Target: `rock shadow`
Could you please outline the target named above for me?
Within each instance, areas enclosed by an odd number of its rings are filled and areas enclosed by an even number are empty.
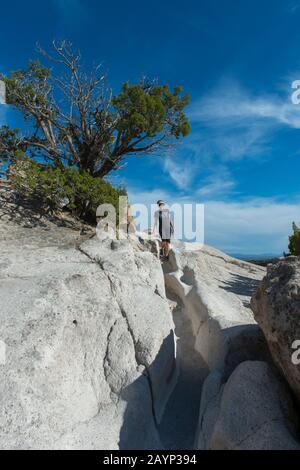
[[[173,387],[172,383],[176,376],[175,346],[174,343],[174,332],[171,330],[169,334],[164,340],[158,353],[151,365],[144,369],[143,374],[136,380],[128,386],[123,389],[120,395],[122,400],[127,402],[120,433],[119,444],[119,450],[125,450],[140,449],[149,450],[153,449],[162,450],[163,446],[159,438],[158,423],[161,408],[168,397],[168,390],[159,390],[159,379],[163,380],[162,388],[170,387],[169,395],[172,391]],[[163,375],[163,371],[167,369],[166,362],[170,365],[167,377]],[[174,356],[170,357],[170,346],[173,346]]]
[[[201,356],[194,348],[195,340],[191,322],[185,313],[179,300],[177,306],[173,311],[174,322],[176,327],[175,331],[177,338],[177,358],[179,369],[179,373],[177,383],[171,396],[167,404],[163,417],[158,427],[161,439],[166,449],[188,450],[193,448],[198,422],[202,385],[204,380],[208,373],[208,369]]]
[[[75,219],[69,220],[61,216],[53,211],[50,206],[47,206],[37,198],[31,197],[22,198],[18,193],[18,192],[11,189],[4,190],[1,187],[0,194],[0,204],[1,210],[0,215],[0,219],[4,218],[8,221],[11,221],[20,226],[27,228],[33,228],[38,227],[43,228],[47,228],[47,222],[51,222],[59,227],[78,228],[80,222]]]
[[[232,274],[231,279],[227,281],[223,281],[224,285],[220,285],[220,289],[221,288],[227,291],[236,295],[242,296],[246,296],[251,298],[258,288],[261,281],[237,274]],[[250,301],[245,300],[244,305],[248,307],[250,306]]]
[[[222,369],[223,379],[227,380],[232,373],[239,364],[245,361],[256,361],[258,360],[267,362],[271,365],[273,361],[270,354],[267,342],[259,325],[255,324],[242,324],[244,325],[228,327],[223,330],[224,339],[228,346],[224,359],[224,364]]]
[[[173,340],[173,331],[165,340],[155,360],[148,369],[147,373],[148,377],[142,376],[122,391],[121,398],[127,402],[123,424],[120,435],[119,448],[123,450],[134,449],[166,449],[187,450],[193,448],[198,422],[202,384],[208,373],[207,367],[199,353],[194,348],[195,339],[192,328],[191,322],[187,316],[179,299],[172,296],[172,300],[168,292],[168,299],[177,304],[173,311],[173,315],[175,326],[177,355],[176,362],[166,379],[171,385],[174,374],[178,373],[177,381],[171,392],[160,421],[157,416],[155,403],[159,398],[153,386],[153,377],[157,376],[157,371],[165,360],[166,349],[171,335]]]

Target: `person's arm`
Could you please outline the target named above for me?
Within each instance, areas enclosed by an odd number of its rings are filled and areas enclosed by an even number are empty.
[[[152,234],[155,235],[156,233],[156,232],[158,221],[157,213],[155,211],[154,218],[154,226],[153,224]]]
[[[170,234],[172,238],[172,235],[174,235],[174,229],[173,218],[173,214],[172,212],[168,213],[170,214]]]
[[[171,235],[174,235],[174,225],[172,219],[170,219],[170,225],[171,231]]]

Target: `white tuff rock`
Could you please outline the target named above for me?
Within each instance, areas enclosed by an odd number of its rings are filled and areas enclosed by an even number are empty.
[[[293,349],[294,342],[299,351],[300,339],[300,257],[289,257],[274,265],[269,265],[267,273],[261,285],[255,295],[253,296],[251,304],[254,312],[255,318],[261,327],[267,340],[273,359],[290,385],[300,403],[300,372],[299,353]],[[297,356],[293,359],[293,352]]]
[[[0,398],[0,449],[73,449],[161,448],[157,425],[176,378],[173,324],[165,294],[163,276],[159,262],[153,255],[125,242],[101,243],[96,237],[80,245],[76,231],[34,219],[34,224],[11,222],[8,212],[3,214],[0,224],[1,271],[0,300],[0,340],[6,344],[6,363],[1,365]]]

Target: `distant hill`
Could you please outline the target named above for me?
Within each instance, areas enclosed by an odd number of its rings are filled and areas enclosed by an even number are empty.
[[[282,254],[267,253],[259,254],[246,254],[234,253],[230,253],[230,256],[234,257],[238,259],[250,262],[257,265],[266,266],[271,263],[276,263],[282,256]]]
[[[232,253],[228,253],[229,255],[238,259],[245,260],[245,261],[252,260],[260,260],[267,259],[278,258],[282,256],[282,254],[276,253],[270,253],[254,254],[250,254]]]

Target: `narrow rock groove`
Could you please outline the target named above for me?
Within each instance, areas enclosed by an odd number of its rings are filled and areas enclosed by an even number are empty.
[[[184,305],[175,292],[166,285],[166,294],[170,304],[175,325],[175,332],[177,339],[177,360],[179,371],[177,383],[167,403],[164,414],[158,428],[161,440],[166,449],[188,450],[193,448],[198,421],[202,384],[207,374],[207,368],[201,356],[194,348],[195,339],[192,328],[191,322],[186,313]]]

